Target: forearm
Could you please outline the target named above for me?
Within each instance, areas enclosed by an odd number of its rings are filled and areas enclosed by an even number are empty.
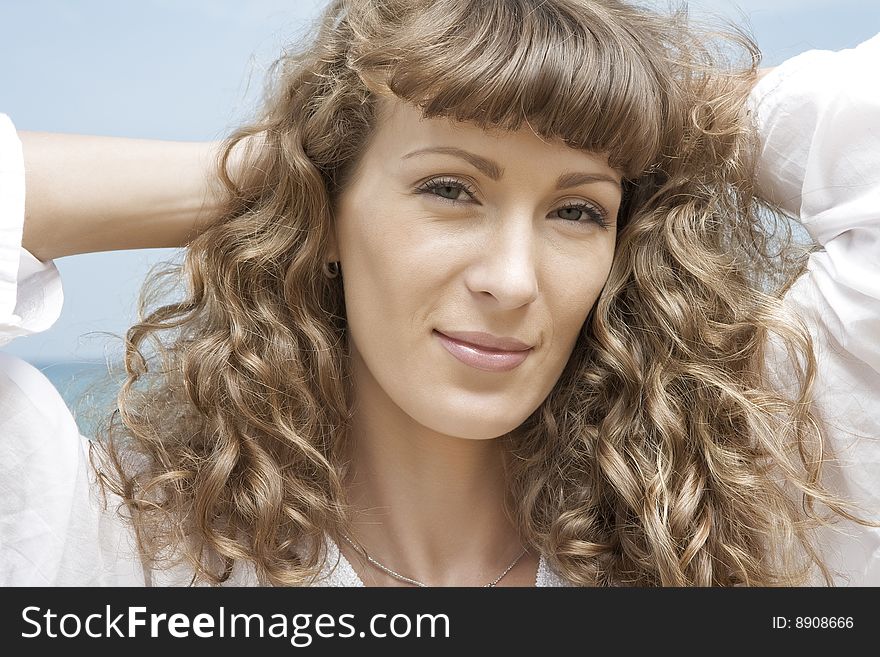
[[[221,189],[214,172],[218,145],[214,143],[174,142],[28,132],[19,132],[24,152],[26,175],[26,198],[23,246],[41,260],[89,252],[160,247],[180,247],[189,242],[218,211]]]

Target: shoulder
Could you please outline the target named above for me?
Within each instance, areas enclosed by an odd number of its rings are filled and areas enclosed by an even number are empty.
[[[78,438],[79,434],[75,420],[59,392],[43,373],[34,366],[19,358],[0,352],[0,425],[3,429],[2,434],[8,439],[10,435],[35,437],[42,434],[58,438],[73,436]],[[78,441],[71,441],[72,450],[78,449]]]
[[[98,505],[92,504],[86,441],[80,435],[75,421],[57,390],[37,368],[16,357],[0,353],[0,515],[3,536],[0,542],[0,582],[4,585],[45,585],[105,583],[112,580],[115,569],[108,561],[102,549],[104,542],[116,544],[116,537],[109,534]]]

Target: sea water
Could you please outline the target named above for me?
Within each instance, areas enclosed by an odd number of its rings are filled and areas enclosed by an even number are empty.
[[[59,392],[76,420],[80,433],[87,437],[95,437],[96,428],[102,420],[109,416],[115,406],[115,397],[122,380],[119,376],[110,376],[107,364],[99,361],[74,361],[45,363],[29,361],[48,378]],[[118,381],[118,385],[113,385],[113,381]]]

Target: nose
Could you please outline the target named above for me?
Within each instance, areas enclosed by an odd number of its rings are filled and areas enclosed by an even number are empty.
[[[466,284],[472,292],[486,298],[491,298],[501,309],[515,309],[534,302],[538,295],[538,285],[536,249],[536,242],[532,220],[525,218],[521,221],[504,221],[493,227],[494,233],[476,245],[476,257],[467,271]]]

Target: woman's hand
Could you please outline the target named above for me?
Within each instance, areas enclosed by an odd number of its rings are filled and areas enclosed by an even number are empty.
[[[23,246],[40,260],[91,252],[143,248],[184,246],[217,216],[223,193],[215,171],[220,142],[175,142],[28,132],[19,132],[24,151],[26,175],[26,198]]]

